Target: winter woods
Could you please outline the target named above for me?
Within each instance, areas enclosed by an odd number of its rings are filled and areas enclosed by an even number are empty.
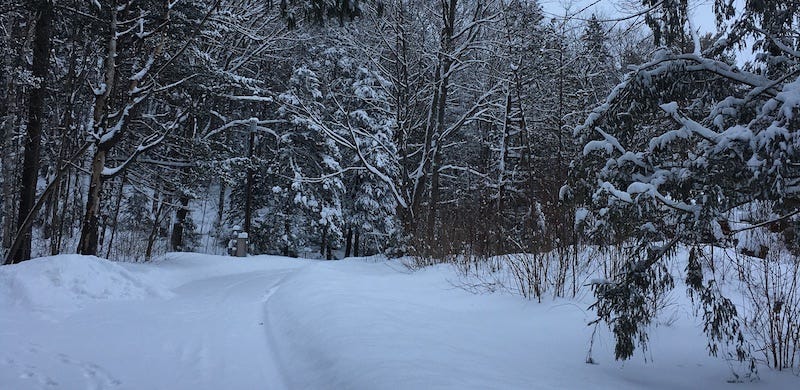
[[[166,251],[222,252],[235,225],[249,233],[252,252],[333,259],[381,253],[413,256],[417,266],[452,260],[469,273],[512,253],[500,267],[509,267],[527,297],[575,295],[593,269],[603,274],[594,283],[597,316],[614,330],[617,358],[630,358],[636,348],[647,346],[647,330],[659,312],[658,298],[683,279],[702,311],[711,354],[722,350],[738,360],[763,359],[778,369],[800,365],[800,301],[798,297],[797,192],[798,33],[796,4],[781,1],[747,2],[741,10],[722,0],[716,2],[718,34],[701,36],[691,24],[685,1],[644,1],[625,18],[570,13],[555,18],[533,0],[265,1],[230,0],[6,1],[0,8],[1,91],[2,253],[9,264],[42,255],[74,252],[143,261]],[[749,304],[738,309],[719,286],[723,263],[733,268],[748,290]],[[680,248],[691,248],[683,273],[672,273],[669,263]],[[578,256],[588,246],[617,259],[609,261]],[[756,54],[752,61],[739,60],[744,46]],[[754,332],[756,322],[769,331]]]

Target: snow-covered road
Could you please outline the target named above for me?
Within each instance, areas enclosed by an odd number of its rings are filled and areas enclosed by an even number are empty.
[[[599,328],[593,353],[597,366],[583,363],[592,329],[586,325],[593,317],[585,300],[555,300],[539,304],[503,293],[474,295],[456,287],[459,276],[444,265],[411,272],[394,261],[355,260],[328,262],[261,256],[242,259],[194,254],[170,254],[165,260],[149,264],[117,263],[91,257],[70,255],[31,260],[18,265],[0,267],[0,390],[57,389],[206,390],[217,389],[410,389],[729,389],[730,368],[724,360],[707,357],[702,330],[681,302],[676,302],[672,323],[653,329],[649,354],[623,363],[613,361],[613,344],[607,329]],[[797,389],[800,383],[798,376],[762,369],[762,382],[738,384],[737,389]]]
[[[298,267],[292,263],[283,267],[268,263],[260,267],[246,267],[242,272],[191,281],[173,290],[173,295],[164,300],[160,295],[137,300],[84,302],[77,300],[82,309],[74,312],[65,307],[29,310],[19,306],[5,307],[0,322],[0,389],[60,388],[65,389],[281,389],[286,388],[268,341],[268,333],[265,329],[265,302],[281,280]],[[62,286],[78,290],[77,285],[62,279]],[[113,296],[115,286],[105,286]]]

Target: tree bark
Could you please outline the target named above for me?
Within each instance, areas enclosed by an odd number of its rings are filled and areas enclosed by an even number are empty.
[[[163,208],[166,203],[166,201],[163,194],[159,194],[158,189],[154,194],[152,213],[153,211],[153,221],[147,243],[145,254],[145,261],[150,261],[152,258],[153,250],[155,241],[158,235],[159,228],[162,221]]]
[[[350,257],[352,246],[353,231],[352,227],[348,227],[346,238],[346,246],[344,258]]]
[[[3,138],[0,159],[2,159],[2,170],[0,174],[3,178],[2,195],[2,247],[6,249],[10,248],[16,229],[15,223],[17,200],[18,173],[16,169],[20,146],[15,137],[15,131],[19,128],[18,107],[22,104],[20,100],[22,95],[11,74],[3,71],[0,77],[3,81],[1,88],[4,104],[0,104],[0,125],[2,125]],[[22,42],[25,29],[20,27],[26,22],[21,17],[11,21],[11,42]],[[6,56],[3,60],[3,68],[9,70],[20,65],[22,54],[14,56]]]
[[[22,241],[18,248],[11,254],[10,259],[14,263],[31,258],[32,225],[23,223],[36,201],[43,115],[44,111],[44,100],[47,93],[46,82],[49,67],[51,35],[51,28],[53,16],[53,4],[47,0],[42,0],[35,3],[36,23],[34,34],[33,49],[32,74],[37,80],[36,86],[32,89],[28,106],[28,120],[26,132],[22,174],[21,178],[17,225],[21,229]]]
[[[106,155],[109,145],[103,145],[98,140],[92,162],[89,189],[87,197],[85,214],[82,221],[81,234],[78,247],[78,253],[86,255],[96,255],[98,247],[98,222],[103,181],[102,172],[105,166]],[[105,134],[106,115],[108,99],[114,89],[114,83],[116,75],[117,39],[117,15],[116,4],[112,1],[111,8],[111,17],[109,37],[105,59],[104,87],[100,90],[103,91],[96,95],[93,113],[94,125],[93,131],[97,134]]]
[[[428,208],[427,223],[426,238],[429,248],[437,241],[436,232],[436,225],[438,220],[437,216],[438,212],[438,205],[440,198],[440,171],[439,173],[441,154],[437,147],[433,160],[431,178],[431,188]]]
[[[17,232],[17,234],[13,237],[9,252],[9,254],[6,259],[6,263],[13,263],[11,260],[11,256],[19,247],[22,243],[23,238],[22,233],[25,227],[32,223],[33,215],[37,213],[40,210],[48,196],[52,193],[56,181],[51,181],[46,187],[41,196],[32,207],[26,218],[22,220],[20,224],[21,228]],[[85,152],[89,144],[87,143],[82,147],[62,166],[58,169],[55,180],[59,180],[71,164]]]
[[[14,141],[14,130],[16,122],[16,115],[13,114],[13,109],[9,109],[9,114],[4,116],[4,138],[2,160],[3,190],[2,188],[3,198],[2,205],[3,209],[2,240],[2,248],[10,248],[13,237],[13,233],[16,229],[15,220],[14,216],[15,212],[16,198],[14,188],[16,184],[17,175],[14,168],[14,161],[17,154],[15,151],[17,148]]]
[[[79,50],[74,49],[71,53],[66,79],[64,83],[64,88],[66,95],[65,109],[61,123],[62,133],[60,139],[59,161],[55,164],[60,164],[67,156],[73,152],[74,146],[72,141],[74,122],[75,91],[76,79],[78,77],[77,66],[77,62]],[[60,248],[63,234],[63,221],[65,218],[69,196],[69,176],[64,174],[64,177],[56,183],[56,187],[53,191],[52,199],[53,205],[51,209],[50,222],[51,235],[50,242],[50,249],[51,255],[56,255],[60,252]],[[80,29],[74,32],[73,37],[73,45],[78,46],[80,34],[84,31]],[[62,192],[66,195],[62,197]]]
[[[98,233],[101,195],[103,179],[102,176],[102,171],[104,167],[106,154],[105,150],[97,150],[92,160],[90,184],[87,200],[86,211],[83,220],[78,248],[79,253],[85,255],[96,255],[98,247]]]
[[[284,234],[286,235],[287,239],[285,243],[285,245],[283,249],[283,255],[288,257],[290,254],[290,250],[288,237],[290,237],[291,233],[291,228],[289,219],[288,215],[284,217]]]
[[[436,220],[439,186],[438,180],[439,174],[440,144],[442,140],[449,88],[449,77],[453,62],[452,54],[453,50],[453,38],[455,22],[455,16],[458,0],[441,1],[443,25],[440,37],[440,48],[438,56],[438,62],[434,82],[435,89],[431,104],[431,108],[426,125],[426,136],[423,154],[423,167],[420,178],[417,182],[412,203],[412,212],[416,215],[421,203],[421,199],[428,180],[431,179],[431,189],[428,207],[428,217],[425,235],[425,247],[430,248],[433,239]]]
[[[188,196],[182,195],[180,199],[180,206],[176,212],[176,219],[173,225],[171,240],[171,249],[174,251],[185,251],[184,242],[185,221],[189,211],[188,205],[190,200]]]
[[[353,244],[354,257],[359,257],[360,255],[359,244],[360,234],[359,230],[356,230],[355,232]]]
[[[110,237],[107,245],[105,258],[110,258],[111,252],[116,235],[118,224],[121,205],[124,194],[125,177],[124,173],[120,179],[119,189],[117,193],[117,197],[114,208],[111,226],[112,228]]]
[[[326,224],[323,228],[321,238],[320,253],[323,258],[326,254],[327,241],[328,231],[328,225]]]
[[[251,235],[252,207],[252,194],[254,183],[254,172],[251,166],[254,152],[255,132],[252,128],[249,134],[249,145],[248,156],[251,160],[248,165],[245,192],[245,210],[243,231]]]
[[[218,207],[217,212],[216,227],[218,231],[223,224],[225,203],[226,187],[225,181],[221,179],[220,182],[219,192],[218,199]]]

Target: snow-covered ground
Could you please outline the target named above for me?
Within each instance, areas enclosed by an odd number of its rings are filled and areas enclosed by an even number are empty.
[[[17,265],[0,267],[0,389],[535,389],[800,389],[800,377],[761,368],[761,382],[729,384],[730,370],[725,361],[706,356],[704,336],[687,308],[676,303],[670,324],[653,329],[651,350],[625,363],[613,361],[613,341],[605,328],[598,330],[593,357],[599,364],[584,364],[592,328],[585,326],[594,317],[587,309],[590,298],[534,303],[506,293],[475,295],[456,287],[459,278],[449,266],[438,266],[411,272],[397,262],[363,258],[329,262],[258,256],[245,259],[195,254],[169,254],[162,260],[147,264],[116,263],[92,257],[70,255],[37,259]]]

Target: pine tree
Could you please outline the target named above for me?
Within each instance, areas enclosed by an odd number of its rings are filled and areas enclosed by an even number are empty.
[[[637,345],[647,346],[647,325],[653,321],[654,311],[646,302],[674,285],[664,263],[680,243],[694,247],[710,243],[721,246],[737,232],[729,227],[737,207],[767,200],[776,204],[778,217],[752,222],[754,226],[766,226],[792,218],[796,213],[796,183],[800,179],[790,161],[796,160],[796,99],[788,98],[798,93],[796,76],[788,70],[797,64],[796,50],[766,31],[790,31],[764,22],[784,19],[787,8],[776,3],[765,7],[748,3],[742,18],[736,20],[729,36],[704,49],[698,36],[685,54],[666,48],[656,52],[653,59],[635,68],[578,129],[584,144],[579,170],[589,173],[585,181],[576,180],[568,191],[591,205],[595,237],[613,243],[626,243],[630,248],[628,262],[616,279],[595,285],[598,318],[609,323],[617,339],[616,356],[622,359],[629,358]],[[703,319],[709,340],[709,352],[715,355],[728,344],[730,357],[752,362],[749,347],[735,303],[721,294],[715,280],[703,278],[703,265],[691,257],[686,273],[687,285],[704,309]],[[761,39],[759,62],[747,70],[735,68],[723,51],[734,48],[750,35]],[[659,25],[663,33],[683,31],[683,21],[669,17],[660,21],[676,25]],[[654,15],[668,15],[675,10],[661,9]]]

